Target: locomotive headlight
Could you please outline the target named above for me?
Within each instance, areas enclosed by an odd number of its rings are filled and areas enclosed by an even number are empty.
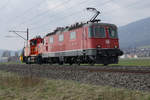
[[[118,48],[117,44],[116,46],[115,44],[114,48]]]
[[[97,45],[97,48],[101,48],[101,45]]]

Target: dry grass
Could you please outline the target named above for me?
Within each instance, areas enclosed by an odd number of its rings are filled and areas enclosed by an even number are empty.
[[[150,93],[146,92],[133,91],[124,89],[116,89],[116,88],[92,85],[87,84],[83,84],[71,81],[57,80],[52,80],[44,79],[29,77],[20,77],[11,73],[1,72],[0,73],[0,100],[150,100]]]
[[[5,87],[9,87],[20,88],[33,87],[41,84],[45,81],[39,78],[27,76],[23,77],[21,77],[9,72],[5,72],[4,74],[4,72],[0,72],[0,85]]]

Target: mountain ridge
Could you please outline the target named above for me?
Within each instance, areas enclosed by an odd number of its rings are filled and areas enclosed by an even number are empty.
[[[144,19],[142,19],[128,24],[124,26],[119,27],[118,30],[120,43],[120,47],[123,48],[133,48],[137,47],[142,46],[150,45],[150,17]]]

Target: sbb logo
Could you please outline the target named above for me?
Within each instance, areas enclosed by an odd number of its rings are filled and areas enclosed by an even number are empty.
[[[106,40],[105,42],[106,44],[110,44],[110,40]]]

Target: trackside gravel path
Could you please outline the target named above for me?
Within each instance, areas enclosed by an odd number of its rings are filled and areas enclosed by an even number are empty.
[[[49,65],[35,65],[17,64],[1,64],[0,66],[0,70],[2,70],[10,72],[14,72],[20,75],[26,76],[39,77],[44,77],[52,79],[53,79],[72,80],[84,83],[100,85],[107,85],[120,88],[126,88],[135,90],[139,90],[150,91],[150,67],[137,67],[115,66],[111,67],[99,66],[67,66]]]

